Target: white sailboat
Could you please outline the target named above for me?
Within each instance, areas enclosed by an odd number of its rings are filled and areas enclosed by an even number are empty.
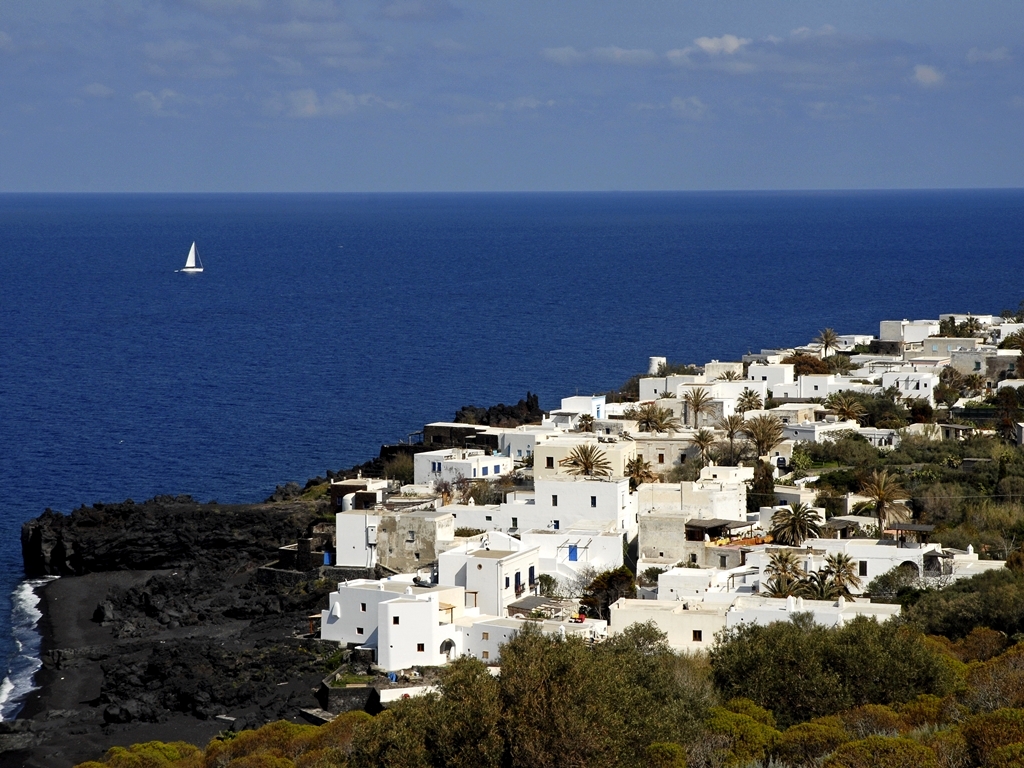
[[[185,267],[178,272],[195,273],[199,273],[203,272],[203,266],[197,251],[195,242],[193,242],[186,261]]]

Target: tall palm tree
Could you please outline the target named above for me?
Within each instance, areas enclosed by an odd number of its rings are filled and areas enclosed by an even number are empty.
[[[581,414],[576,425],[579,432],[593,432],[594,417],[590,414]]]
[[[841,392],[837,392],[832,394],[826,399],[825,404],[837,417],[843,420],[859,421],[865,415],[865,409],[859,400],[851,395]]]
[[[742,379],[742,375],[732,370],[728,370],[719,376],[717,380],[730,381],[737,381]]]
[[[908,511],[906,506],[896,502],[909,498],[908,494],[904,489],[897,478],[889,475],[888,470],[874,470],[870,478],[863,482],[860,493],[865,496],[873,502],[875,515],[879,522],[879,534],[883,535],[887,522],[904,520],[908,518]]]
[[[772,414],[768,414],[755,417],[746,421],[742,432],[754,443],[758,456],[763,456],[769,454],[771,450],[783,441],[784,437],[782,421]]]
[[[858,567],[856,562],[847,554],[839,552],[826,556],[824,570],[831,576],[833,581],[844,597],[851,597],[851,588],[856,589],[861,587],[862,581],[858,574]]]
[[[737,400],[736,406],[741,413],[751,410],[759,410],[763,407],[763,402],[760,395],[755,391],[749,388],[745,388],[741,393]]]
[[[709,392],[703,387],[695,387],[687,390],[683,396],[683,399],[689,410],[693,415],[693,424],[694,428],[698,427],[699,414],[706,414],[712,412],[712,398]]]
[[[705,466],[708,462],[710,451],[714,447],[716,440],[714,433],[710,429],[702,428],[691,438],[691,444],[698,449],[698,457],[702,466]]]
[[[673,416],[671,409],[659,407],[655,402],[641,404],[635,411],[635,417],[638,425],[638,429],[642,432],[666,432],[677,429],[680,425],[679,420]]]
[[[827,358],[830,349],[835,350],[838,348],[839,338],[837,333],[831,328],[825,328],[819,332],[818,336],[813,339],[814,342],[820,344],[823,352],[822,356]]]
[[[735,438],[743,431],[744,421],[742,415],[738,414],[733,414],[719,420],[715,425],[717,429],[724,431],[729,442],[729,461],[735,464],[737,460],[735,448]]]
[[[612,467],[606,456],[605,452],[599,449],[594,443],[584,443],[575,446],[567,457],[559,461],[559,465],[565,467],[568,474],[576,476],[584,476],[604,477],[612,475]]]
[[[656,481],[658,476],[652,471],[650,462],[646,461],[641,457],[637,456],[629,460],[626,465],[625,470],[626,475],[629,480],[630,488],[631,492],[636,491],[639,485]]]
[[[787,508],[777,511],[774,516],[770,533],[774,541],[780,544],[800,547],[807,538],[819,538],[821,533],[820,520],[818,512],[803,502],[791,502]]]

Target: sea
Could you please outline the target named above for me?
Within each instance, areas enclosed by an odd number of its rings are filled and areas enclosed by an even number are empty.
[[[280,482],[298,481],[365,461],[384,443],[408,440],[429,421],[450,420],[461,405],[513,403],[533,391],[547,409],[564,396],[605,392],[645,369],[652,354],[687,363],[737,359],[751,350],[806,343],[825,326],[846,333],[877,334],[879,320],[935,317],[944,312],[996,313],[1024,301],[1024,190],[968,191],[501,194],[246,195],[0,195],[0,716],[16,717],[39,666],[38,599],[21,566],[21,524],[49,508],[67,513],[80,505],[181,493],[224,503],[264,500]],[[179,273],[193,240],[206,269],[200,274]]]

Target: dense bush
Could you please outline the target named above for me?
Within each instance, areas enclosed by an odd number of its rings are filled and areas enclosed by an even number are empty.
[[[908,701],[923,693],[942,695],[949,690],[954,680],[939,653],[927,645],[919,631],[897,622],[880,623],[861,617],[840,628],[826,628],[813,624],[808,615],[797,615],[792,622],[778,622],[767,626],[745,625],[728,630],[710,654],[715,683],[723,695],[745,697],[772,711],[778,722],[784,726],[849,709],[862,704],[889,704]]]
[[[851,738],[836,718],[823,718],[823,719],[795,725],[786,730],[777,741],[774,752],[776,759],[784,765],[794,768],[809,765],[817,765],[821,759],[832,753],[841,745]]]
[[[823,763],[824,768],[940,768],[935,754],[930,748],[907,738],[895,737],[871,736],[862,740],[849,742],[839,747],[831,757]]]
[[[1011,636],[1024,631],[1024,576],[1006,567],[958,581],[942,589],[924,592],[909,606],[908,615],[928,633],[953,638],[967,637],[976,627],[987,627]]]

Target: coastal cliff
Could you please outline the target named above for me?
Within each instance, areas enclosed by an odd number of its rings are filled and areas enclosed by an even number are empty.
[[[156,738],[204,743],[221,730],[254,726],[277,719],[297,717],[301,708],[317,706],[313,693],[338,647],[309,636],[309,617],[325,600],[330,583],[313,572],[277,585],[256,577],[258,568],[276,559],[278,548],[308,534],[327,512],[326,503],[303,500],[247,505],[200,504],[186,496],[164,496],[142,503],[95,504],[65,515],[48,510],[22,526],[22,549],[26,573],[30,577],[61,576],[41,589],[43,668],[36,677],[40,689],[29,698],[17,722],[0,724],[0,766],[68,766],[99,756],[109,746]]]
[[[84,506],[67,515],[47,509],[41,516],[23,524],[21,535],[22,551],[26,575],[30,577],[83,575],[89,573],[123,570],[152,570],[204,566],[219,570],[236,570],[272,559],[276,548],[304,536],[317,514],[317,506],[307,503],[236,505],[198,504],[188,496],[164,496],[139,504],[130,502]]]

